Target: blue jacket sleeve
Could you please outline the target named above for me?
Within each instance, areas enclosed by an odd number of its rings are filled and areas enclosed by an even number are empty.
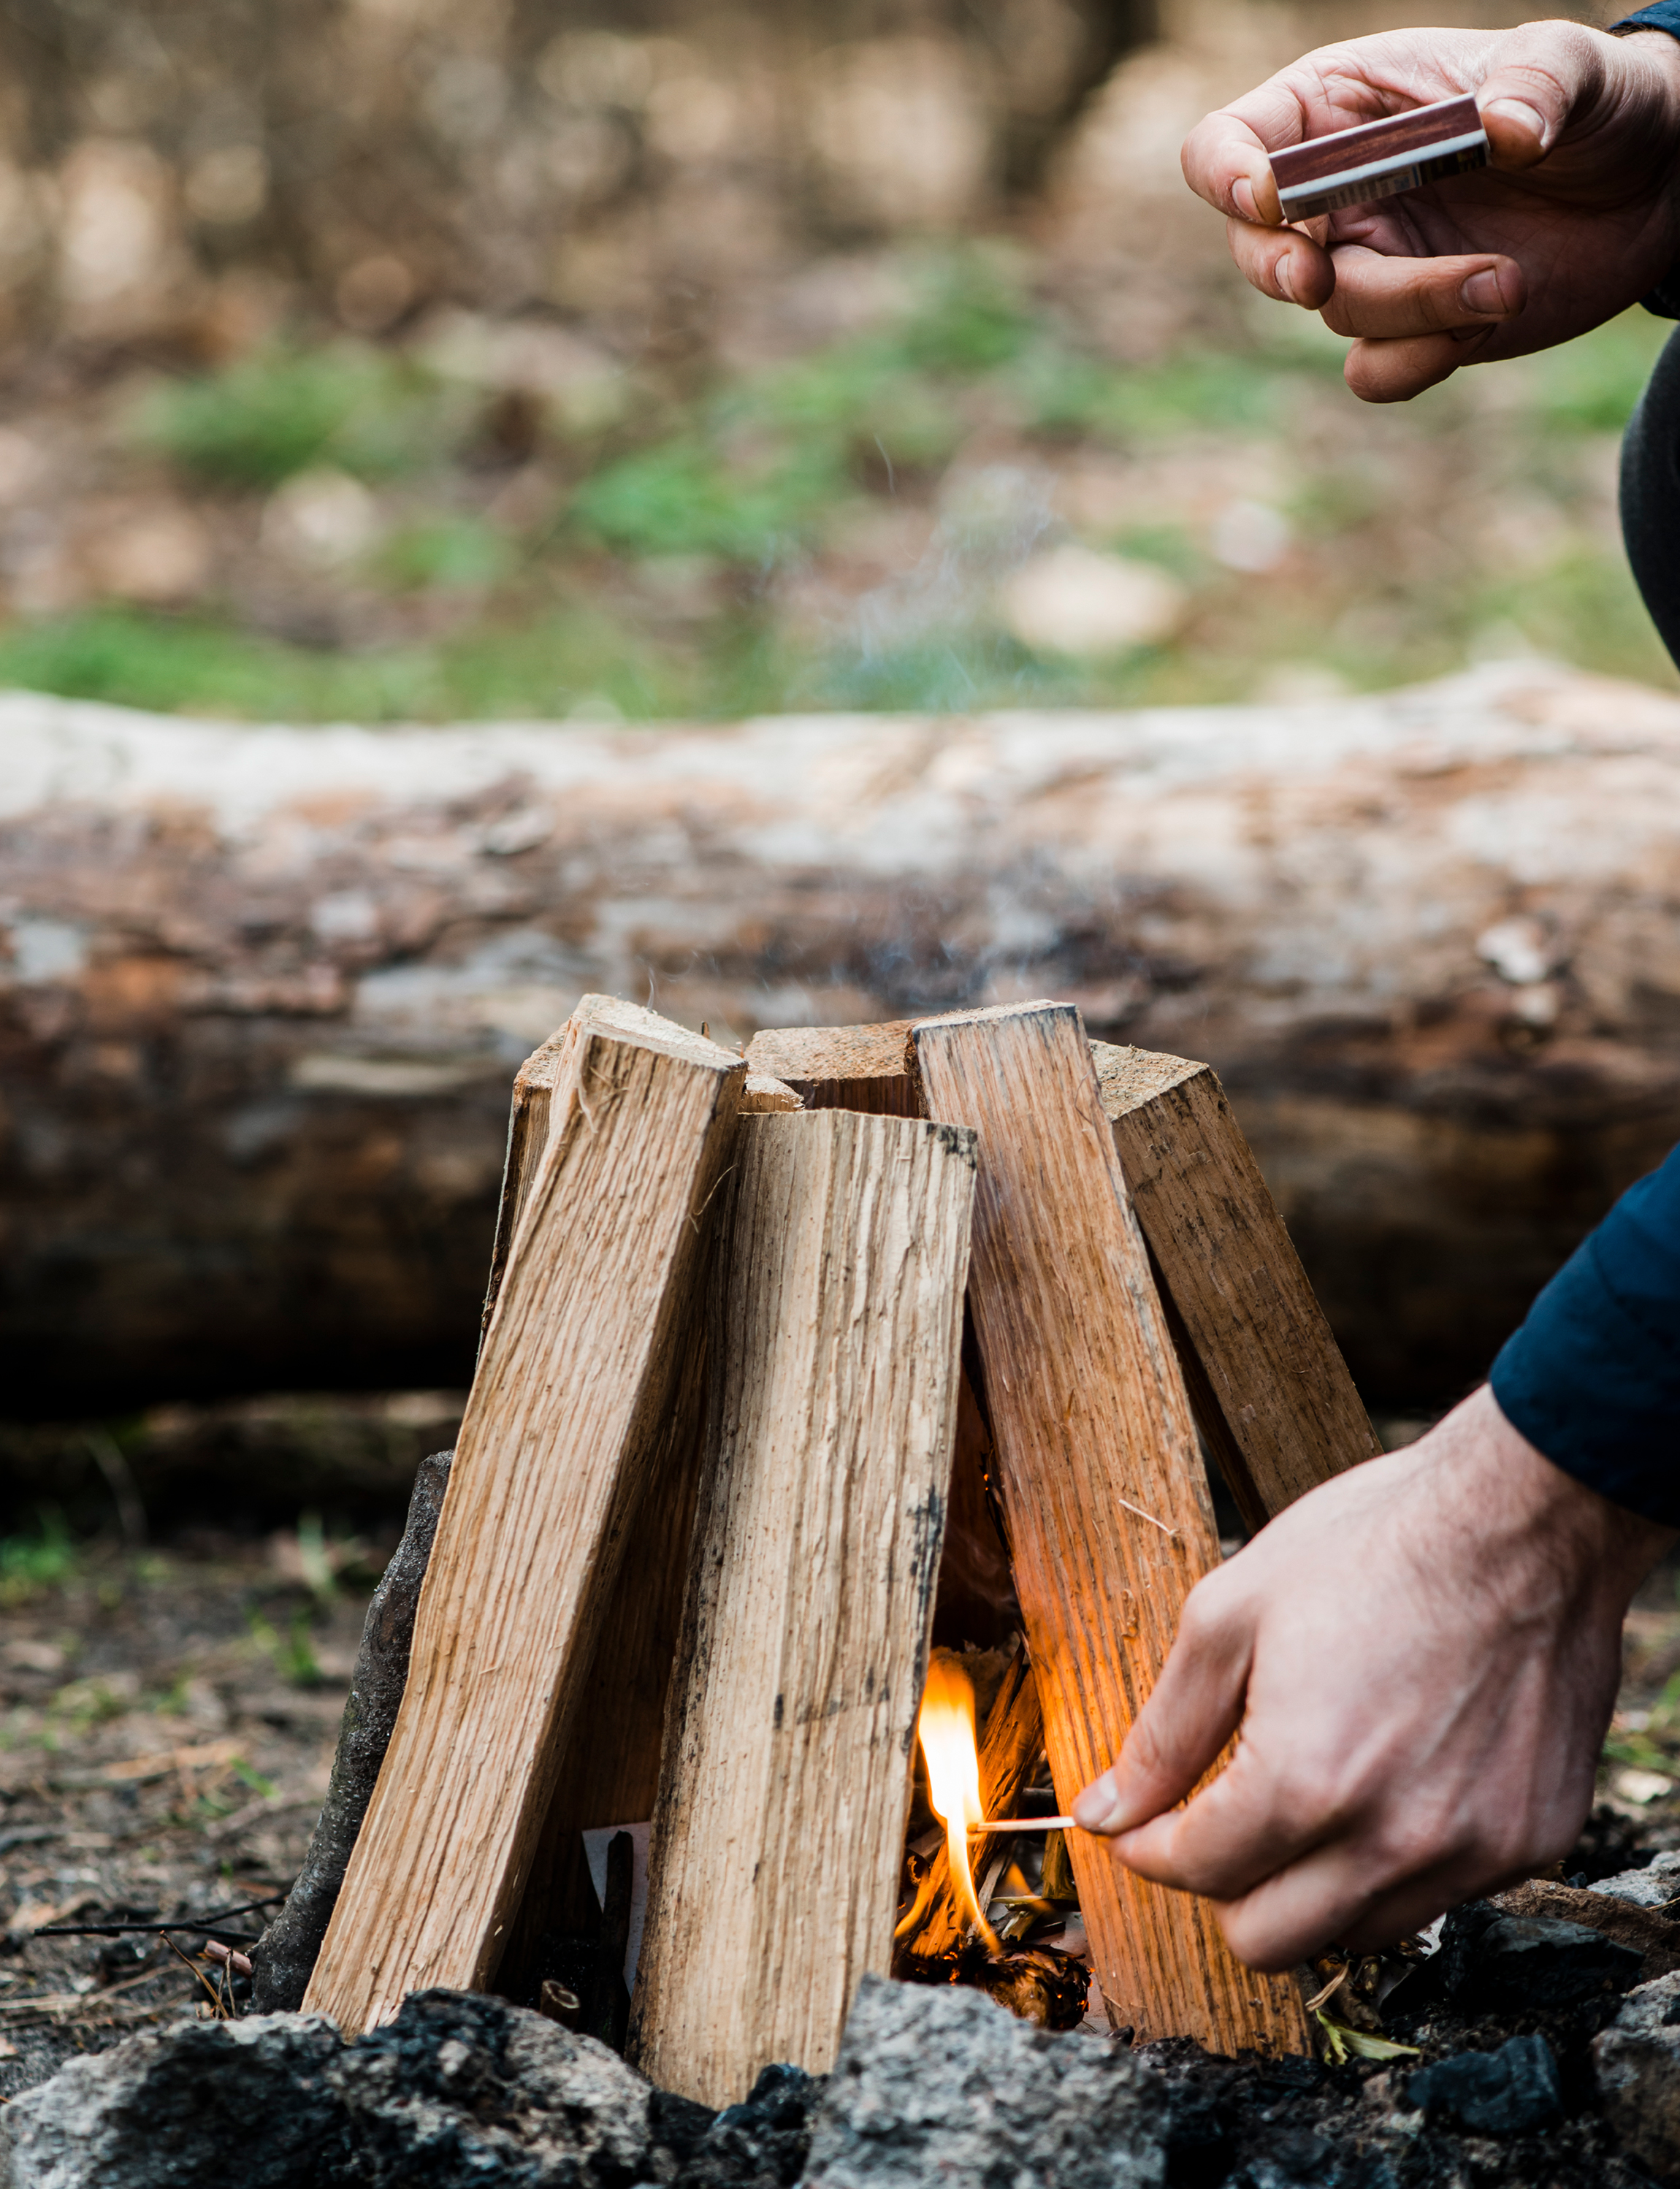
[[[1680,1151],[1677,1147],[1660,1168],[1632,1187],[1537,1298],[1525,1321],[1501,1350],[1491,1374],[1493,1394],[1507,1419],[1554,1464],[1618,1504],[1654,1521],[1680,1527]]]

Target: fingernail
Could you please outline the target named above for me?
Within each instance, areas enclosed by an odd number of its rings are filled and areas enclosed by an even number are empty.
[[[1485,115],[1496,115],[1531,133],[1544,145],[1547,139],[1547,126],[1544,119],[1538,111],[1525,103],[1514,99],[1506,98],[1494,100],[1483,110]]]
[[[1253,183],[1246,177],[1239,178],[1233,185],[1231,194],[1232,204],[1239,218],[1252,223],[1257,223],[1259,218],[1257,204]]]
[[[1507,309],[1502,292],[1497,269],[1487,267],[1468,276],[1460,287],[1459,301],[1464,309],[1479,314],[1504,316]]]
[[[1293,303],[1298,302],[1295,291],[1293,265],[1293,252],[1287,252],[1276,261],[1274,269],[1274,279],[1283,298]]]
[[[1075,1798],[1071,1813],[1077,1825],[1093,1834],[1112,1833],[1123,1828],[1126,1820],[1112,1773],[1106,1773],[1088,1786]]]

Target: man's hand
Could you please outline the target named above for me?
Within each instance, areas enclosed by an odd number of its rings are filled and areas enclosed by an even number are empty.
[[[1117,1858],[1145,1876],[1214,1898],[1231,1949],[1253,1967],[1282,1970],[1333,1943],[1360,1949],[1391,1942],[1464,1898],[1529,1874],[1569,1851],[1591,1806],[1597,1758],[1619,1683],[1621,1622],[1633,1589],[1675,1535],[1615,1507],[1557,1469],[1507,1423],[1485,1388],[1413,1445],[1356,1467],[1300,1499],[1190,1595],[1174,1649],[1116,1764],[1078,1798],[1073,1813],[1084,1829],[1112,1835]],[[1241,1740],[1229,1768],[1182,1810],[1177,1808],[1241,1723]]]
[[[1583,333],[1646,294],[1680,257],[1680,42],[1657,31],[1616,37],[1571,23],[1551,20],[1505,32],[1413,28],[1319,48],[1198,125],[1184,145],[1183,167],[1192,189],[1226,215],[1232,255],[1247,279],[1264,294],[1319,311],[1335,331],[1356,337],[1344,368],[1349,386],[1367,401],[1406,400],[1464,365],[1528,354]],[[1490,143],[1491,166],[1393,198],[1283,228],[1266,151],[1468,92],[1475,93]]]

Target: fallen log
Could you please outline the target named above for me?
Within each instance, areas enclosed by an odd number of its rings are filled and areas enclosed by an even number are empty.
[[[1011,1006],[919,1023],[912,1033],[917,1072],[932,1117],[974,1126],[979,1137],[970,1294],[1017,1593],[1024,1613],[1054,1783],[1061,1808],[1112,1760],[1170,1650],[1184,1598],[1221,1557],[1186,1394],[1125,1187],[1078,1013],[1063,1005]],[[1188,2034],[1215,2051],[1309,2050],[1304,2016],[1293,1982],[1244,1970],[1229,1952],[1209,1903],[1157,1886],[1114,1863],[1106,1843],[1074,1832],[1068,1841],[1096,1975],[1109,2015],[1146,2039]]]
[[[224,727],[14,694],[0,699],[0,1365],[19,1413],[275,1389],[465,1386],[493,1236],[512,1072],[588,989],[619,992],[730,1042],[787,1021],[888,1020],[1026,994],[1067,996],[1099,1037],[1208,1060],[1220,1078],[1367,1403],[1404,1409],[1456,1395],[1613,1195],[1680,1135],[1680,705],[1655,693],[1525,663],[1421,689],[1314,705],[917,720],[827,717],[659,732],[550,725],[370,731]]]
[[[653,2080],[715,2107],[741,2102],[762,2068],[780,2059],[827,2072],[861,1977],[887,1972],[909,1794],[909,1756],[927,1662],[955,1424],[976,1149],[965,1128],[831,1111],[743,1120],[723,1239],[719,1398],[704,1471],[679,1659],[672,1678],[630,2056]]]
[[[602,1610],[625,1556],[626,1530],[665,1445],[704,1247],[701,1219],[728,1168],[744,1066],[725,1050],[635,1008],[591,997],[570,1022],[544,1151],[485,1338],[417,1615],[408,1682],[387,1751],[305,1999],[351,2033],[390,2018],[407,1992],[437,1985],[482,1990],[493,1983],[509,1938],[594,1658]]]

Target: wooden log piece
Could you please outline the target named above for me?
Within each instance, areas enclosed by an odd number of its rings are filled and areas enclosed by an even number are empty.
[[[1078,1011],[1040,1002],[920,1021],[913,1032],[916,1066],[932,1115],[978,1130],[979,1155],[970,1292],[1015,1578],[1038,1686],[1052,1777],[1063,1808],[1117,1754],[1171,1646],[1184,1598],[1220,1556],[1189,1406],[1104,1110]],[[1228,1950],[1210,1903],[1157,1886],[1116,1864],[1102,1841],[1074,1832],[1069,1846],[1097,1973],[1109,2014],[1145,2039],[1189,2035],[1215,2051],[1309,2050],[1304,2014],[1293,1983],[1243,1969]]]
[[[998,1530],[988,1493],[991,1436],[964,1369],[934,1628],[935,1642],[959,1648],[964,1641],[992,1647],[1004,1643],[1020,1624],[1006,1551]],[[766,1067],[791,1074],[805,1106],[813,1110],[843,1109],[869,1114],[923,1116],[909,1051],[910,1021],[846,1027],[777,1028],[758,1032],[747,1049],[749,1071],[762,1059]]]
[[[1143,1049],[1093,1041],[1090,1047],[1100,1094],[1134,1208],[1149,1247],[1199,1427],[1251,1531],[1315,1485],[1377,1452],[1380,1445],[1286,1228],[1211,1066]]]
[[[585,998],[570,1021],[569,1062],[555,1083],[546,1148],[514,1238],[460,1433],[455,1462],[419,1608],[407,1685],[390,1745],[305,2001],[353,2035],[393,2016],[407,1991],[431,1986],[483,1989],[493,1981],[518,1903],[633,1513],[661,1442],[690,1315],[705,1211],[730,1163],[744,1063],[684,1029],[606,998]]]
[[[770,1074],[793,1088],[808,1109],[834,1108],[909,1117],[919,1114],[907,1045],[910,1021],[844,1027],[766,1029],[755,1035],[745,1053],[752,1072]]]
[[[798,1093],[783,1081],[769,1074],[749,1068],[739,1108],[742,1114],[783,1113],[795,1111],[804,1106]]]
[[[832,1112],[743,1119],[725,1244],[720,1400],[704,1469],[679,1664],[672,1688],[629,2056],[658,2084],[716,2107],[738,2101],[770,2062],[791,2059],[817,2073],[830,2067],[858,1979],[888,1970],[916,1720],[925,1671],[954,1429],[975,1157],[970,1132],[915,1121]]]

